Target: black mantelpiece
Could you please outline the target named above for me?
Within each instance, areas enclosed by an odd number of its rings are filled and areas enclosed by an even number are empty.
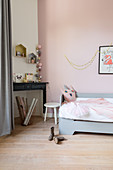
[[[14,81],[13,86],[13,91],[20,91],[35,90],[43,90],[43,112],[45,112],[44,103],[46,103],[46,84],[47,86],[48,82],[32,83],[15,83]]]

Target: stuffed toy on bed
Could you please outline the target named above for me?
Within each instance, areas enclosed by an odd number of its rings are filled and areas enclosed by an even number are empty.
[[[76,101],[76,93],[77,93],[75,89],[71,86],[69,87],[66,85],[64,85],[64,89],[61,90],[63,95],[64,95],[64,98],[66,102],[69,102]]]

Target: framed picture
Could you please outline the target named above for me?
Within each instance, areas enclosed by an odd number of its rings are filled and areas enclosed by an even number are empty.
[[[14,77],[15,75],[14,79],[16,80],[14,82],[18,83],[22,83],[23,82],[24,74],[22,73],[15,73]]]
[[[109,45],[111,46],[100,46],[99,49],[99,74],[113,74],[113,46]]]

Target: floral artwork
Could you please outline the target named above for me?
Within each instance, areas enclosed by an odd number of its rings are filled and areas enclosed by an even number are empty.
[[[100,46],[99,49],[99,74],[113,74],[113,46]]]

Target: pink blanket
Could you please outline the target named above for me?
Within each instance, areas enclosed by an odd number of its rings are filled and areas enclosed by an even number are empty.
[[[108,118],[113,119],[113,104],[109,102],[103,98],[98,98],[96,99],[89,99],[85,101],[79,101],[79,103],[83,103],[87,105],[87,106],[95,111],[96,111],[97,114],[106,116]]]
[[[91,99],[83,100],[72,102],[62,105],[62,108],[61,106],[60,110],[63,114],[63,112],[65,113],[67,112],[64,112],[68,110],[68,114],[70,114],[70,118],[73,118],[75,116],[80,117],[90,114],[89,109],[93,109],[98,115],[102,115],[108,118],[113,119],[113,104],[109,102],[103,98],[93,98]]]

